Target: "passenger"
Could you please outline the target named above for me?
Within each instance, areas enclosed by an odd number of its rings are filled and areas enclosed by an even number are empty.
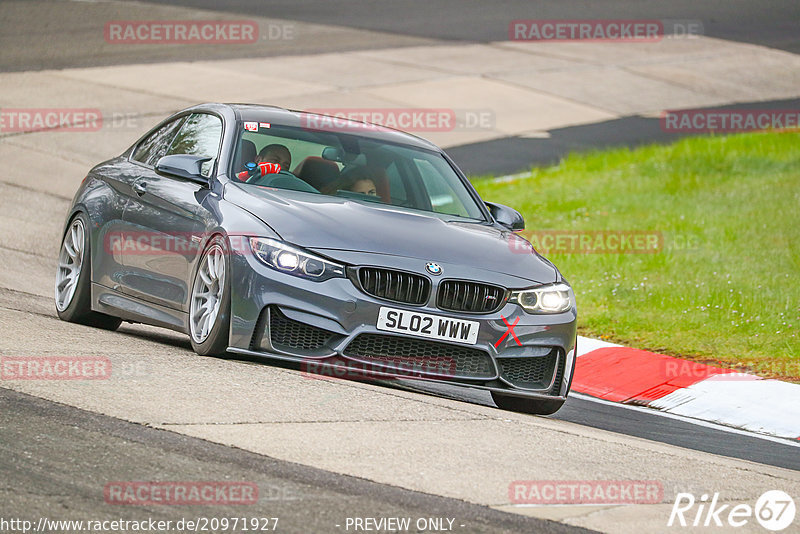
[[[266,146],[261,150],[256,158],[256,163],[264,162],[271,163],[276,163],[280,165],[282,171],[289,171],[291,164],[291,154],[289,150],[286,146],[279,144],[271,144]]]
[[[357,181],[352,184],[347,190],[372,196],[378,196],[376,186],[373,180],[369,178],[365,178]]]
[[[347,170],[336,180],[321,191],[326,194],[334,195],[341,190],[355,192],[372,196],[378,196],[375,179],[374,181],[366,167],[359,167],[351,170]]]

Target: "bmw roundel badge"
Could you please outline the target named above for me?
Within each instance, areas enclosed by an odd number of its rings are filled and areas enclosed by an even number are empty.
[[[442,269],[440,265],[436,263],[432,262],[428,262],[426,265],[426,270],[430,273],[434,275],[439,275],[442,273]]]

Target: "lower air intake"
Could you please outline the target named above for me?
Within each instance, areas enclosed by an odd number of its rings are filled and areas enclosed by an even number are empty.
[[[444,343],[380,334],[361,334],[348,344],[343,353],[346,357],[357,360],[379,363],[393,369],[404,370],[414,374],[432,374],[449,377],[480,378],[492,379],[495,375],[494,367],[489,355],[481,350]]]
[[[516,387],[527,389],[545,389],[549,387],[557,370],[556,367],[557,361],[564,359],[558,357],[559,351],[554,348],[546,356],[498,359],[502,377]]]

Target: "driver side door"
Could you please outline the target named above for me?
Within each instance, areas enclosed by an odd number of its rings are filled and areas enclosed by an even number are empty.
[[[206,197],[213,194],[208,187],[189,180],[159,175],[155,170],[156,160],[143,167],[139,180],[133,184],[134,193],[123,214],[128,241],[135,243],[132,252],[125,255],[127,277],[126,292],[140,299],[175,310],[188,311],[189,299],[194,268],[206,238],[205,229],[214,225],[213,216],[206,207]],[[205,113],[194,113],[185,119],[163,155],[188,154],[212,158],[202,168],[203,176],[210,179],[216,168],[222,134],[222,122],[219,117]]]

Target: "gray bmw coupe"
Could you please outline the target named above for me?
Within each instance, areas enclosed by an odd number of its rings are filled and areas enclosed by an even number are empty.
[[[55,283],[56,308],[60,319],[114,330],[123,320],[161,326],[189,334],[194,351],[202,355],[240,354],[293,361],[314,372],[334,369],[370,379],[413,378],[488,390],[500,408],[539,414],[555,413],[566,399],[574,370],[577,316],[574,293],[554,265],[537,253],[517,232],[525,227],[521,215],[509,207],[482,201],[468,180],[442,150],[419,137],[371,124],[265,106],[206,104],[183,110],[160,123],[119,156],[94,167],[80,185],[66,219]]]

